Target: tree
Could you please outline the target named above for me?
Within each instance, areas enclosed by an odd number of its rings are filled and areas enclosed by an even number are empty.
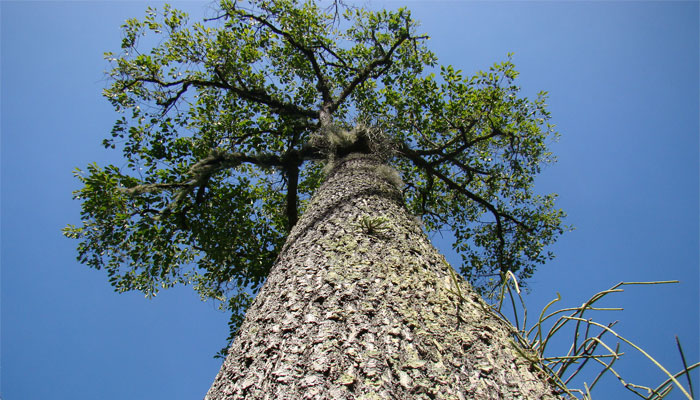
[[[520,349],[508,339],[509,326],[494,317],[477,293],[487,293],[511,272],[522,282],[552,255],[546,249],[562,231],[562,212],[554,208],[554,195],[540,196],[533,192],[533,179],[543,164],[553,161],[545,142],[557,135],[548,121],[544,91],[535,101],[519,96],[514,65],[508,60],[468,78],[451,66],[439,66],[408,10],[371,11],[334,4],[325,10],[315,3],[290,0],[241,2],[224,0],[216,17],[189,26],[186,14],[166,6],[161,16],[149,7],[145,19],[125,22],[121,54],[105,53],[113,66],[105,95],[122,115],[103,145],[122,149],[127,168],[88,166],[87,173],[75,172],[85,186],[74,195],[82,201],[82,227],[68,226],[64,234],[79,240],[78,259],[92,268],[105,270],[117,291],[141,290],[149,296],[176,284],[191,284],[204,299],[214,299],[231,312],[231,338],[237,337],[209,397],[278,395],[296,398],[301,393],[319,397],[494,396],[541,398],[554,392]],[[420,226],[427,231],[452,230],[463,264],[458,277],[427,240]],[[161,38],[146,52],[139,51],[149,32]],[[241,326],[251,301],[267,278],[265,285]]]

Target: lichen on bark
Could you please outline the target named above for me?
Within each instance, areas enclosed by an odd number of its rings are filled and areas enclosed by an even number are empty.
[[[351,154],[336,160],[324,183],[314,195],[302,217],[291,232],[266,282],[257,296],[206,399],[555,399],[553,388],[513,346],[510,336],[510,326],[496,316],[467,283],[453,274],[443,256],[439,254],[404,206],[401,194],[384,170],[387,166],[370,154]],[[375,234],[362,230],[360,222],[363,217],[382,218],[388,222]]]

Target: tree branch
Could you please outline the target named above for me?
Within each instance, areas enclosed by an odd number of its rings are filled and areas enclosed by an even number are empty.
[[[321,42],[317,46],[328,52],[328,53],[341,63],[339,64],[326,60],[322,53],[319,53],[319,55],[325,64],[328,65],[339,68],[344,68],[352,71],[356,73],[360,71],[359,69],[348,65],[346,61],[335,52],[331,49]]]
[[[285,38],[288,43],[298,50],[308,59],[317,78],[317,84],[316,86],[322,96],[322,100],[324,105],[333,103],[327,80],[323,74],[313,51],[296,41],[291,34],[278,28],[264,18],[256,15],[244,13],[238,13],[242,17],[252,19],[267,27],[273,32]]]
[[[507,134],[499,129],[494,127],[491,133],[481,136],[475,138],[470,141],[465,142],[459,149],[462,150],[455,150],[452,155],[471,147],[478,143],[492,138],[498,136],[506,136]],[[452,144],[456,141],[452,138],[449,142],[443,145],[438,148],[425,150],[415,150],[416,154],[421,156],[441,154],[444,149],[451,144]]]
[[[187,196],[197,187],[201,188],[205,187],[210,177],[216,173],[225,169],[233,168],[244,163],[250,163],[255,165],[268,167],[273,166],[283,166],[282,160],[277,155],[269,154],[264,154],[250,155],[242,153],[233,153],[213,152],[209,156],[199,161],[191,166],[187,173],[189,180],[182,182],[144,184],[128,188],[121,189],[123,193],[132,196],[164,190],[179,189],[171,202],[160,214],[166,214],[179,207],[184,201]]]
[[[461,169],[465,172],[469,173],[482,175],[487,176],[491,174],[491,172],[470,166],[463,163],[459,161],[453,157],[444,157],[438,162],[431,162],[430,165],[437,165],[445,161],[451,163]]]
[[[335,111],[352,92],[360,84],[367,80],[376,67],[392,63],[391,58],[396,49],[406,40],[411,37],[407,34],[402,34],[398,39],[391,47],[388,52],[386,52],[380,57],[376,58],[373,60],[359,72],[346,88],[342,91],[338,98],[332,104],[329,110],[331,112]]]
[[[433,175],[441,180],[451,189],[474,201],[486,209],[494,216],[496,225],[496,232],[499,242],[499,260],[502,256],[506,245],[504,234],[503,219],[510,221],[528,231],[532,230],[521,221],[510,215],[497,210],[495,206],[486,200],[465,188],[446,176],[433,165],[421,157],[419,154],[404,143],[398,151],[410,160],[417,166],[425,170],[429,175]],[[499,267],[503,269],[503,264]]]
[[[298,207],[297,209],[298,194],[299,166],[301,161],[295,156],[291,156],[286,161],[287,188],[286,201],[287,226],[287,230],[289,233],[296,224],[298,219]]]
[[[170,82],[165,82],[160,79],[143,77],[139,78],[134,78],[134,81],[153,83],[158,85],[164,88],[182,85],[182,86],[175,96],[162,103],[163,106],[168,107],[180,98],[187,90],[190,86],[201,87],[212,87],[231,91],[243,99],[268,106],[272,110],[280,114],[286,114],[297,115],[312,118],[318,118],[318,112],[301,108],[296,105],[290,103],[286,103],[275,99],[267,93],[261,90],[254,90],[241,88],[230,85],[220,76],[218,71],[215,71],[221,82],[211,81],[198,79],[186,78]]]

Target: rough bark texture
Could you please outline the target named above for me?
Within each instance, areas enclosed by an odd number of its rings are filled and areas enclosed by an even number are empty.
[[[491,314],[483,301],[459,278],[458,289],[448,264],[432,245],[405,208],[391,169],[370,156],[352,155],[338,161],[291,233],[273,269],[251,308],[206,399],[532,399],[555,399],[551,387],[515,349],[507,325]],[[382,217],[388,222],[373,227]]]

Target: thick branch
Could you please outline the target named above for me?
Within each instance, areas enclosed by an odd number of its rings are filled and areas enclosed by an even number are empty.
[[[189,180],[181,182],[144,184],[129,188],[121,189],[125,194],[134,196],[146,193],[151,193],[166,190],[179,189],[173,200],[161,213],[167,213],[179,207],[184,201],[187,196],[196,188],[206,186],[210,177],[216,173],[223,170],[235,167],[244,163],[248,163],[266,167],[282,165],[282,161],[277,155],[269,154],[264,154],[250,155],[242,153],[229,153],[213,152],[211,155],[199,161],[191,166],[187,173]]]
[[[227,83],[219,76],[221,82],[187,78],[171,82],[165,82],[157,78],[149,78],[143,77],[139,78],[135,78],[135,81],[154,83],[164,88],[182,85],[182,86],[175,96],[164,102],[163,105],[167,108],[181,97],[187,90],[190,86],[201,87],[212,87],[231,91],[243,99],[268,106],[271,110],[276,111],[281,114],[286,114],[297,115],[312,118],[318,118],[318,112],[313,111],[301,108],[296,105],[275,99],[267,93],[261,90],[254,90],[241,88],[233,86]]]

